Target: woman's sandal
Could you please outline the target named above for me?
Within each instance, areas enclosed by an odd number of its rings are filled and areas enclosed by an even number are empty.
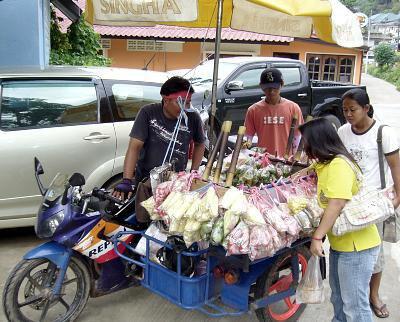
[[[385,318],[389,317],[389,312],[388,312],[386,304],[384,304],[380,307],[376,306],[371,303],[370,304],[371,308],[375,315],[379,318]]]

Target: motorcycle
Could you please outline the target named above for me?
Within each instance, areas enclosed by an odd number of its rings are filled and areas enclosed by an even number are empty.
[[[83,310],[89,297],[97,297],[140,284],[134,273],[134,269],[128,265],[116,254],[111,237],[118,233],[137,229],[133,214],[134,200],[124,203],[113,197],[105,190],[96,188],[90,193],[83,193],[82,187],[86,182],[81,174],[75,173],[69,179],[67,175],[58,173],[48,188],[44,189],[39,177],[44,171],[39,161],[35,157],[35,177],[43,199],[38,211],[35,231],[37,236],[48,241],[29,251],[10,273],[3,290],[3,308],[7,319],[12,322],[39,321],[74,321]],[[134,242],[134,235],[127,234],[122,240],[126,243]],[[124,253],[126,247],[122,243],[118,245],[118,252]]]

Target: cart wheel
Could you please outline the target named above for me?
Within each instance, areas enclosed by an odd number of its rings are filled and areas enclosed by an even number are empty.
[[[271,295],[277,292],[286,290],[289,288],[292,281],[292,275],[290,271],[290,254],[282,254],[272,266],[262,275],[258,279],[256,283],[255,298],[258,299],[263,297],[268,294]],[[262,322],[283,321],[297,321],[299,317],[306,307],[306,304],[296,304],[294,296],[291,296],[270,305],[264,308],[257,309],[256,313],[258,320]],[[300,247],[298,250],[298,255],[300,267],[300,278],[306,271],[308,260],[312,255],[307,247]]]

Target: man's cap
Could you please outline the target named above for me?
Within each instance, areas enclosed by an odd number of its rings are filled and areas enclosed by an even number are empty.
[[[268,88],[272,88],[279,89],[283,81],[282,77],[282,73],[276,68],[267,68],[261,73],[260,80],[260,86],[262,90],[264,90]]]

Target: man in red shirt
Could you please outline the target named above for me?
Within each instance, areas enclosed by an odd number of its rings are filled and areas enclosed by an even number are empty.
[[[271,154],[283,157],[287,148],[289,135],[292,122],[295,126],[295,130],[292,143],[290,147],[289,156],[294,154],[297,148],[300,138],[300,134],[297,127],[304,122],[300,107],[295,103],[280,96],[281,89],[284,84],[281,72],[275,68],[266,68],[262,73],[260,77],[260,86],[266,96],[265,99],[258,102],[249,107],[245,120],[247,141],[251,142],[254,135],[258,135],[258,146],[266,149]]]

